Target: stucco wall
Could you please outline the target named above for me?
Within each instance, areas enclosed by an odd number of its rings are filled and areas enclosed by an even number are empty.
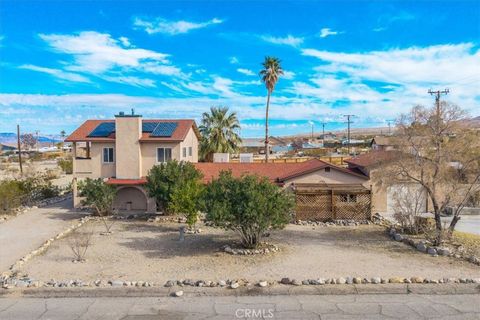
[[[198,162],[198,139],[193,129],[194,128],[190,128],[186,137],[183,142],[180,143],[180,152],[181,160],[192,162]],[[183,147],[187,148],[187,157],[183,157]],[[192,156],[189,156],[188,149],[190,147],[192,147]]]
[[[114,177],[116,174],[116,168],[117,160],[115,144],[111,143],[93,142],[91,145],[91,152],[90,150],[91,158],[91,172],[92,172],[91,176],[94,178],[100,178],[98,177],[105,178]],[[103,163],[103,148],[106,147],[114,148],[114,163]],[[78,160],[81,161],[87,161],[85,160]]]
[[[339,184],[363,184],[368,179],[364,179],[332,168],[331,167],[330,172],[326,172],[324,168],[316,171],[312,173],[306,174],[286,181],[285,186],[287,187],[292,183],[316,183]]]
[[[129,117],[127,116],[123,117],[117,116],[115,120],[116,139],[115,143],[116,147],[116,177],[122,179],[139,179],[142,175],[142,164],[140,146],[139,140],[142,133],[142,117]]]
[[[148,172],[153,166],[157,164],[157,148],[172,148],[172,159],[181,160],[180,156],[181,154],[180,143],[169,143],[147,142],[143,142],[141,145],[142,169],[142,176],[147,176]]]

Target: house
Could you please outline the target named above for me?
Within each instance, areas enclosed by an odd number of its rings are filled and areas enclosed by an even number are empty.
[[[369,188],[368,177],[362,173],[348,168],[340,167],[317,159],[313,159],[308,161],[296,163],[195,163],[196,168],[203,173],[204,183],[208,183],[213,179],[217,178],[222,171],[230,171],[234,177],[239,177],[244,174],[253,174],[267,178],[272,182],[294,193],[296,201],[295,219],[306,220],[359,219],[357,220],[369,219],[371,214],[370,205],[371,196]]]
[[[392,137],[382,136],[375,136],[371,141],[370,145],[373,151],[387,151],[394,150],[396,149],[396,145],[393,141]]]
[[[149,198],[143,186],[146,182],[145,178],[149,171],[154,165],[172,160],[198,162],[198,143],[200,135],[194,120],[184,119],[179,120],[169,119],[143,119],[141,115],[134,114],[133,109],[131,114],[120,113],[110,120],[87,120],[64,141],[72,143],[73,161],[73,179],[74,206],[78,206],[81,200],[78,195],[77,186],[78,180],[86,178],[104,178],[107,183],[117,186],[118,192],[114,204],[114,209],[125,210],[139,210],[151,212],[156,212],[156,204],[154,199]]]
[[[17,147],[15,147],[15,146],[2,143],[0,143],[0,154],[2,154],[10,152],[15,152],[17,151]]]

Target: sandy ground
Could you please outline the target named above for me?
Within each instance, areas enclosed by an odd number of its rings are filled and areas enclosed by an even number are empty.
[[[58,177],[52,180],[52,183],[60,187],[64,187],[68,185],[73,179],[73,175],[67,175],[63,173],[57,164],[57,160],[47,160],[43,161],[26,161],[24,164],[24,172],[26,176],[31,175],[35,173],[45,173],[52,170],[58,174]],[[18,178],[19,174],[18,163],[9,163],[7,164],[3,163],[0,167],[0,180]],[[7,169],[11,168],[12,170]]]
[[[217,281],[221,279],[278,280],[283,277],[302,279],[325,277],[355,276],[364,277],[419,276],[436,278],[447,277],[480,277],[480,268],[472,264],[444,257],[432,257],[415,251],[406,245],[388,240],[381,227],[375,226],[314,228],[306,226],[289,225],[286,230],[273,232],[267,240],[278,245],[282,249],[278,253],[262,256],[233,256],[217,251],[222,245],[235,243],[237,239],[234,233],[202,226],[203,232],[196,235],[187,235],[184,243],[178,242],[178,232],[179,224],[169,223],[151,223],[135,221],[116,222],[113,235],[102,236],[103,227],[100,222],[89,222],[83,227],[83,231],[91,230],[94,234],[93,243],[88,250],[86,263],[73,263],[68,238],[58,241],[44,254],[27,263],[24,269],[32,278],[46,281],[53,278],[57,280],[80,279],[84,281],[98,279],[120,279],[132,281],[146,281],[163,282],[170,279],[199,279]]]

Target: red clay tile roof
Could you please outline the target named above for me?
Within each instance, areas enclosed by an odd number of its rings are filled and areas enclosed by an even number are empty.
[[[380,150],[376,151],[373,151],[363,154],[357,156],[343,161],[349,164],[349,168],[360,167],[368,167],[380,164],[380,163],[394,159],[398,153],[398,151],[391,151]]]
[[[213,179],[218,177],[221,171],[226,171],[231,170],[233,177],[239,177],[244,174],[254,174],[266,177],[273,182],[281,183],[286,180],[309,173],[313,172],[326,167],[330,167],[346,173],[355,175],[367,179],[364,175],[359,174],[349,169],[338,167],[329,163],[320,160],[315,159],[297,163],[194,163],[195,167],[203,173],[203,182],[207,183]]]
[[[150,134],[144,132],[139,140],[143,142],[156,142],[181,141],[185,139],[189,129],[193,127],[194,131],[198,138],[201,136],[194,120],[188,119],[144,119],[143,122],[177,122],[178,124],[171,137],[150,137]],[[115,142],[115,132],[108,137],[99,137],[93,138],[88,136],[101,122],[116,122],[112,118],[107,120],[87,120],[69,136],[64,140],[67,142],[92,141],[91,142]]]
[[[109,178],[106,182],[106,184],[117,185],[141,185],[146,184],[147,180],[146,178],[134,179],[123,179]]]

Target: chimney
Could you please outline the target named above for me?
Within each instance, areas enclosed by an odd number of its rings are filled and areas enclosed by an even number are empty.
[[[115,135],[116,173],[116,179],[140,179],[142,170],[141,161],[141,152],[139,139],[141,138],[142,132],[142,116],[135,114],[132,108],[132,113],[128,114],[121,112],[117,115],[115,115]]]

